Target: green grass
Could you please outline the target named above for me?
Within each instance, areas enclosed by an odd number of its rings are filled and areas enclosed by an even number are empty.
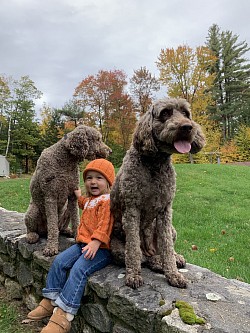
[[[250,228],[250,167],[237,165],[215,165],[209,164],[201,165],[179,164],[175,166],[177,174],[177,191],[173,206],[173,222],[178,234],[176,245],[177,252],[183,254],[188,262],[207,268],[228,278],[235,278],[250,283],[250,244],[249,240]],[[29,179],[25,178],[16,179],[0,180],[0,206],[10,210],[25,212],[29,203]],[[196,245],[198,250],[192,250],[192,245]]]
[[[176,250],[184,255],[187,261],[194,264],[205,267],[228,278],[236,278],[246,282],[250,283],[250,244],[249,240],[250,224],[250,195],[249,191],[250,167],[246,166],[224,165],[176,165],[177,179],[177,190],[173,208],[173,221],[178,233],[178,237],[176,246]],[[192,245],[196,245],[199,250],[192,250]]]
[[[35,331],[26,326],[20,324],[23,318],[21,318],[21,317],[18,310],[13,304],[9,305],[8,305],[2,301],[1,300],[0,307],[0,332],[3,333],[31,333]]]
[[[30,177],[21,177],[23,178],[9,179],[1,179],[0,177],[0,207],[2,207],[8,210],[10,210],[20,212],[24,212],[27,210],[29,203],[30,198],[29,185],[30,181]]]

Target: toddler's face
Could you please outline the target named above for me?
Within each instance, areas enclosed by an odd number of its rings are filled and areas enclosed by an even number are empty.
[[[98,196],[109,192],[109,186],[108,182],[104,176],[100,173],[99,172],[90,170],[91,171],[87,171],[86,175],[85,182],[86,191],[92,196]]]

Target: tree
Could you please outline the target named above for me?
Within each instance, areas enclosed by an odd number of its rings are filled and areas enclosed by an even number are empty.
[[[197,97],[201,97],[213,83],[214,76],[208,72],[208,67],[213,65],[216,60],[216,58],[208,48],[203,46],[198,47],[194,50],[185,44],[184,46],[180,46],[176,49],[162,49],[156,63],[160,73],[160,80],[162,84],[167,86],[168,90],[168,95],[174,97],[181,97],[186,99],[191,105]]]
[[[120,70],[106,71],[100,70],[96,76],[91,75],[86,78],[76,87],[74,95],[77,102],[82,108],[86,110],[86,113],[90,115],[89,120],[91,123],[96,125],[100,130],[104,141],[107,142],[110,134],[110,125],[111,115],[114,110],[114,106],[117,102],[117,99],[119,99],[123,92],[127,83],[126,80],[126,76],[124,72]]]
[[[250,65],[247,59],[244,58],[245,53],[250,50],[247,43],[238,41],[239,37],[238,35],[233,35],[232,31],[225,31],[221,32],[217,24],[213,24],[209,29],[207,40],[207,45],[217,58],[215,65],[210,67],[210,73],[215,75],[214,87],[211,89],[214,101],[214,105],[211,106],[210,111],[214,119],[221,125],[224,141],[233,138],[241,124],[249,124],[250,120],[249,113],[250,91]]]
[[[65,116],[67,121],[73,121],[75,126],[76,127],[79,120],[85,117],[85,113],[84,109],[80,103],[75,99],[72,99],[67,102],[64,105],[61,110],[58,110],[59,113],[63,116]]]
[[[34,100],[40,98],[42,94],[35,86],[33,81],[27,76],[22,76],[19,81],[9,78],[9,86],[10,93],[7,100],[5,105],[6,107],[5,111],[6,115],[6,118],[8,122],[8,137],[6,147],[5,156],[8,156],[11,139],[11,135],[13,129],[14,130],[21,118],[22,114],[26,117],[27,112],[31,112],[31,117],[35,117],[34,107],[35,105]]]
[[[152,103],[153,97],[153,93],[159,91],[160,87],[160,85],[159,80],[154,77],[146,68],[147,67],[141,67],[140,69],[136,70],[134,70],[134,74],[130,80],[130,90],[132,93],[135,103],[136,106],[139,111],[140,115],[144,114]]]
[[[64,125],[61,116],[60,110],[55,109],[50,107],[45,104],[43,104],[41,111],[41,118],[42,116],[41,122],[40,129],[42,144],[42,149],[43,149],[52,145],[58,141],[63,135],[64,133],[63,129]]]
[[[10,90],[8,82],[8,77],[7,79],[4,75],[0,76],[0,136],[1,136],[3,128],[3,126],[6,120],[5,116],[6,114],[6,110],[8,105],[8,101],[10,98],[11,93]]]
[[[238,151],[240,156],[239,157],[241,161],[250,161],[250,127],[248,127],[245,125],[241,125],[239,128],[239,130],[235,137],[236,145],[237,143]]]
[[[12,150],[12,154],[15,155],[17,162],[17,167],[24,168],[25,173],[29,173],[29,169],[34,166],[35,163],[39,156],[39,152],[37,148],[39,145],[40,136],[39,135],[39,128],[37,123],[33,121],[34,119],[35,112],[32,105],[31,101],[22,101],[19,105],[19,111],[15,115],[15,125],[12,130],[12,138],[11,142]]]

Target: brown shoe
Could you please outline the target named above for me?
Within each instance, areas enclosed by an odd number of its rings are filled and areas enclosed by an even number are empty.
[[[68,333],[70,330],[71,326],[71,322],[66,318],[67,314],[66,312],[59,308],[58,307],[49,320],[49,322],[46,327],[44,327],[40,333]]]
[[[44,298],[35,309],[28,313],[27,318],[30,319],[35,320],[39,320],[49,317],[53,314],[54,307],[51,303],[51,300],[46,298]]]

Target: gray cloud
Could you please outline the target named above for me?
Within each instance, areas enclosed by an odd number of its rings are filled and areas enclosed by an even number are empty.
[[[218,24],[222,30],[229,30],[238,35],[240,41],[250,42],[250,22],[248,16],[250,9],[250,2],[246,0],[212,0],[208,1],[192,0],[127,0],[123,2],[112,0],[1,0],[0,13],[0,72],[18,79],[23,75],[29,75],[36,85],[44,94],[43,101],[54,107],[59,107],[72,97],[74,90],[80,81],[88,75],[95,74],[101,69],[108,70],[116,68],[124,70],[130,77],[135,69],[145,66],[154,73],[158,74],[155,64],[161,48],[174,47],[184,44],[194,47],[205,43],[209,27],[214,23]]]

